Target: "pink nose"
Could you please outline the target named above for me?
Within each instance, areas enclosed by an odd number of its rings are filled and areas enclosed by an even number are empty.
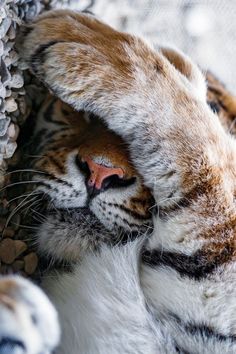
[[[87,164],[90,171],[90,176],[87,183],[89,187],[94,187],[98,190],[102,189],[103,182],[106,178],[117,175],[118,177],[122,178],[124,177],[124,173],[122,169],[123,168],[117,168],[107,167],[102,165],[95,162],[90,158],[86,157],[84,160]]]

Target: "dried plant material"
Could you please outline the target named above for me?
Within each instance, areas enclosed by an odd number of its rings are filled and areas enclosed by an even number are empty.
[[[13,263],[16,257],[15,256],[15,249],[14,240],[13,240],[9,238],[5,238],[7,239],[3,239],[0,244],[0,261],[8,265]]]
[[[24,122],[30,111],[27,107],[24,87],[24,75],[23,68],[20,67],[19,56],[14,47],[17,33],[19,29],[19,25],[26,21],[30,21],[38,15],[45,8],[49,9],[51,1],[47,0],[1,0],[0,3],[0,166],[2,161],[8,159],[13,156],[17,146],[16,141],[18,135],[17,128],[15,128],[15,133],[11,132],[13,128],[9,128],[11,121],[20,125]],[[4,180],[2,176],[7,165],[3,165],[5,167],[0,169],[0,185],[4,185]]]
[[[18,272],[26,276],[36,277],[38,262],[38,257],[32,248],[29,240],[31,239],[30,230],[24,227],[25,220],[23,220],[18,212],[15,213],[18,204],[17,199],[13,202],[8,202],[16,196],[12,190],[6,186],[13,182],[10,174],[6,174],[7,165],[10,164],[12,169],[17,165],[21,158],[20,150],[15,153],[17,145],[16,141],[19,134],[19,129],[34,108],[35,103],[42,99],[45,90],[39,86],[35,78],[32,77],[19,60],[19,56],[14,47],[17,33],[21,24],[25,21],[30,21],[34,18],[43,10],[51,8],[52,0],[0,0],[0,274]]]
[[[32,275],[35,271],[37,267],[38,263],[38,256],[34,253],[33,252],[24,257],[24,262],[25,262],[24,266],[24,270],[27,275]]]

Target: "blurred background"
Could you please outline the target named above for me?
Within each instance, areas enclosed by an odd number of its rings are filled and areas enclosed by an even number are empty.
[[[236,65],[236,0],[124,0],[62,0],[55,3],[57,7],[69,7],[81,10],[87,9],[93,12],[105,21],[117,28],[144,36],[155,45],[162,43],[166,43],[174,45],[186,52],[204,69],[209,69],[217,75],[230,89],[236,93],[235,83],[236,79],[235,69]]]

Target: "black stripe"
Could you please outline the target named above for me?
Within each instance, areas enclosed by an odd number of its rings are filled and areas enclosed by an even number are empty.
[[[45,110],[43,114],[45,121],[52,123],[61,127],[64,127],[69,125],[57,119],[57,113],[54,118],[54,106],[58,101],[58,99],[56,98],[54,99],[53,99]],[[64,114],[63,111],[62,113]]]
[[[151,213],[147,215],[143,215],[130,209],[125,207],[126,206],[121,205],[117,205],[117,207],[118,207],[122,210],[126,212],[127,214],[131,216],[135,219],[140,220],[151,220]]]
[[[126,232],[122,230],[122,227],[120,227],[120,233],[118,238],[114,240],[114,245],[124,245],[135,240],[142,235],[141,234],[141,233],[137,231]]]
[[[41,69],[41,66],[44,60],[45,52],[48,48],[62,41],[50,41],[50,42],[43,44],[39,46],[31,57],[30,62],[31,68],[34,73],[38,74],[39,69]]]
[[[121,220],[124,224],[128,225],[132,230],[132,228],[139,229],[140,227],[140,225],[132,223],[131,223],[127,220],[123,218],[118,214],[115,214],[113,215],[116,220]],[[145,226],[144,224],[143,226]]]
[[[183,277],[188,277],[198,281],[205,278],[215,272],[218,267],[228,262],[232,259],[232,254],[233,250],[226,244],[224,249],[219,253],[211,254],[210,250],[206,251],[199,250],[192,255],[188,255],[181,253],[174,252],[157,249],[151,250],[144,250],[142,254],[142,259],[144,263],[148,266],[153,267],[169,267],[173,269],[179,273]]]
[[[118,209],[122,210],[131,216],[135,219],[139,220],[137,221],[144,220],[151,220],[151,213],[147,215],[143,215],[136,212],[130,209],[125,207],[125,206],[115,203],[110,203],[112,202],[107,203],[103,201],[99,202],[108,206],[112,206]]]
[[[71,188],[73,188],[73,185],[69,182],[65,180],[60,179],[60,178],[53,175],[49,173],[47,173],[47,176],[48,180],[52,180],[59,184],[65,185]]]
[[[44,173],[44,177],[45,176],[48,178],[45,180],[43,180],[39,182],[36,183],[38,184],[42,184],[50,188],[50,189],[54,188],[54,186],[52,187],[49,183],[49,181],[54,181],[59,184],[65,185],[71,188],[73,188],[73,185],[69,182],[65,180],[63,180],[46,171],[40,171]],[[37,172],[33,172],[36,174],[37,176]],[[40,172],[39,173],[40,175]]]
[[[186,323],[182,320],[176,314],[170,313],[169,315],[184,331],[184,332],[193,336],[199,335],[198,336],[202,337],[203,340],[207,340],[210,338],[212,338],[216,340],[221,342],[225,342],[229,341],[232,342],[236,342],[236,335],[232,334],[233,335],[227,335],[220,333],[216,331],[211,327],[203,323],[199,324],[191,322]]]
[[[208,85],[208,90],[217,95],[217,96],[222,94],[222,89],[219,89],[214,86],[214,87],[210,85]]]
[[[44,139],[45,137],[45,144],[48,143],[53,143],[56,141],[53,141],[51,142],[52,139],[57,132],[58,134],[58,131],[50,131],[52,132],[48,132],[46,133]]]
[[[28,36],[34,29],[33,27],[29,25],[27,26],[28,25],[24,25],[22,26],[21,27],[21,33],[23,36],[24,37]]]
[[[52,119],[52,117],[54,109],[54,105],[56,101],[56,99],[53,99],[47,107],[43,113],[43,117],[45,121],[49,122],[53,122],[54,123],[54,121]]]
[[[210,91],[218,96],[217,98],[218,100],[218,104],[226,111],[228,111],[227,107],[225,105],[222,101],[221,98],[222,94],[222,90],[219,89],[211,86],[208,87],[209,91]]]
[[[176,353],[181,354],[190,354],[192,353],[188,352],[185,350],[180,346],[175,343],[175,349]]]
[[[173,213],[175,216],[175,213],[181,209],[189,207],[191,202],[187,197],[183,197],[178,200],[178,201],[171,205],[167,207],[157,207],[155,210],[156,215],[162,219],[163,220],[164,220],[171,217]]]
[[[181,198],[169,206],[163,207],[157,206],[158,216],[162,219],[166,219],[175,216],[176,212],[183,209],[184,208],[190,207],[194,202],[196,202],[199,197],[208,193],[211,188],[212,188],[211,181],[205,181],[203,178],[198,184],[194,185],[192,189],[184,194]],[[170,199],[171,197],[171,193],[169,197]]]
[[[47,156],[49,161],[53,163],[56,168],[57,166],[57,168],[59,171],[60,172],[63,174],[65,169],[65,166],[64,165],[59,163],[59,161],[58,161],[52,156]],[[70,184],[71,186],[73,185],[71,184]]]
[[[209,101],[207,102],[213,112],[217,114],[220,112],[220,107],[218,103],[218,102],[213,101]]]
[[[33,153],[37,153],[39,152],[41,148],[41,144],[43,143],[43,138],[45,135],[47,131],[47,129],[45,128],[40,129],[37,133],[36,133],[31,140],[31,147],[29,148],[34,149]]]

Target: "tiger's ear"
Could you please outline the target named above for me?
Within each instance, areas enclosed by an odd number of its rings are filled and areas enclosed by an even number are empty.
[[[205,101],[206,101],[206,96],[207,90],[206,81],[204,76],[196,64],[186,55],[182,52],[174,48],[166,47],[160,47],[159,49],[160,51],[168,60],[181,74],[187,78],[195,89],[199,97]]]

